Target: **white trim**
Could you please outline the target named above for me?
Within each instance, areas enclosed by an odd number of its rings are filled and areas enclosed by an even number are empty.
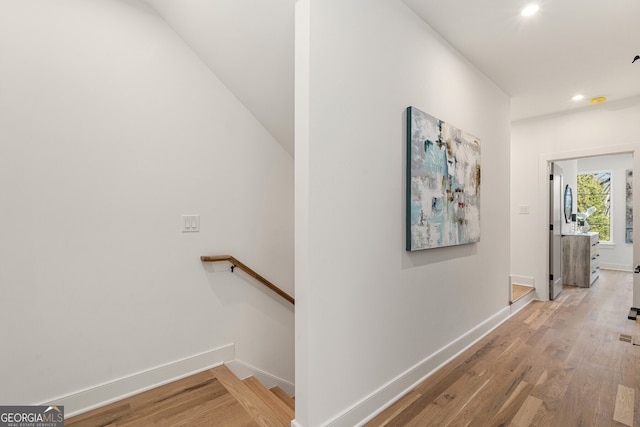
[[[295,396],[295,387],[294,383],[287,381],[239,360],[235,359],[226,363],[226,365],[238,378],[243,379],[253,376],[266,387],[270,389],[275,386],[277,386],[290,396]]]
[[[511,284],[517,284],[527,286],[535,287],[535,278],[526,276],[510,275]]]
[[[505,307],[481,323],[446,346],[437,351],[406,371],[387,383],[340,414],[327,423],[326,426],[339,427],[350,427],[363,425],[394,403],[412,389],[496,328],[510,317],[510,307]],[[303,427],[293,421],[292,426]]]
[[[628,265],[609,263],[604,263],[600,262],[599,264],[601,269],[614,270],[628,272],[633,272],[633,267],[632,265]]]
[[[42,405],[63,405],[65,409],[65,417],[68,418],[109,404],[163,385],[195,374],[222,364],[234,358],[234,343],[228,345],[156,367],[117,379],[39,404]]]
[[[530,286],[533,290],[531,297],[535,294],[536,290],[535,285],[535,278],[531,277],[525,276],[510,275],[509,297],[510,301],[513,301],[513,285],[516,284],[523,286]],[[512,304],[511,309],[513,315],[513,306]]]
[[[599,156],[631,153],[633,155],[639,146],[636,143],[631,145],[605,146],[586,148],[572,151],[549,153],[543,153],[539,155],[538,192],[538,205],[543,214],[538,216],[538,224],[534,226],[536,230],[546,230],[543,237],[541,232],[541,238],[544,239],[545,260],[549,259],[549,252],[548,225],[549,199],[549,188],[548,184],[549,166],[552,162]],[[542,301],[549,301],[548,284],[547,280],[542,280],[536,287],[537,294]],[[544,265],[538,266],[536,277],[545,278],[549,277],[549,261],[544,261]]]
[[[510,317],[514,315],[526,307],[530,303],[535,300],[535,291],[525,295],[510,305]]]
[[[616,245],[613,241],[600,241],[599,244],[601,249],[605,249],[610,250],[615,249]]]

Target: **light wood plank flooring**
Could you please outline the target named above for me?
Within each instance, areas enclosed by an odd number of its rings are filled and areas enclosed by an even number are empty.
[[[65,420],[65,427],[88,427],[107,426],[111,427],[170,426],[285,427],[289,427],[294,415],[294,400],[276,388],[278,397],[251,377],[243,381],[239,380],[229,369],[223,365],[174,382]]]
[[[512,289],[512,294],[511,303],[518,301],[521,298],[530,293],[534,291],[534,287],[517,284],[513,284],[511,285]]]
[[[630,335],[640,344],[640,323],[626,319],[632,300],[632,274],[605,270],[591,288],[566,287],[554,302],[533,302],[457,358],[416,387],[405,396],[366,425],[373,427],[378,426],[557,426],[561,427],[640,426],[640,347],[620,340],[620,334]]]

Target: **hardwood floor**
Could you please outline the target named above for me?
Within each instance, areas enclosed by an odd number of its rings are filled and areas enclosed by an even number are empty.
[[[71,427],[124,426],[191,426],[264,427],[289,427],[294,416],[293,399],[277,389],[277,396],[260,384],[252,377],[241,381],[223,365],[94,410],[65,420],[65,426]]]
[[[533,302],[450,363],[445,366],[367,424],[371,426],[554,426],[562,427],[640,426],[640,346],[634,346],[632,342],[640,343],[640,323],[626,319],[631,302],[632,274],[603,270],[592,288],[566,287],[557,300],[550,302]],[[250,401],[245,393],[260,386],[254,381],[240,381],[222,366],[66,420],[66,426],[139,426],[154,425],[177,426],[288,426],[293,416],[293,400],[284,399],[284,405],[272,399],[281,392]]]
[[[518,301],[521,298],[530,293],[534,291],[534,288],[530,286],[526,286],[517,284],[513,284],[511,285],[512,291],[511,303]]]
[[[640,347],[621,340],[620,334],[630,335],[640,345],[640,323],[626,319],[632,300],[632,274],[605,270],[591,288],[566,287],[554,302],[533,302],[457,358],[416,387],[405,396],[366,425],[371,426],[586,426],[640,426]]]

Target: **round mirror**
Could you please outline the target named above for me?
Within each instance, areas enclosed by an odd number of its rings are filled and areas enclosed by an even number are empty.
[[[568,185],[566,185],[564,195],[564,215],[566,223],[569,223],[571,220],[571,216],[573,203],[573,199],[571,187]]]

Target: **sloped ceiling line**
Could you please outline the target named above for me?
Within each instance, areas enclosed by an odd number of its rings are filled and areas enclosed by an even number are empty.
[[[207,66],[255,117],[269,133],[290,155],[294,155],[294,13],[295,0],[272,0],[268,2],[257,0],[180,0],[143,0],[150,4],[167,23],[203,61]]]

